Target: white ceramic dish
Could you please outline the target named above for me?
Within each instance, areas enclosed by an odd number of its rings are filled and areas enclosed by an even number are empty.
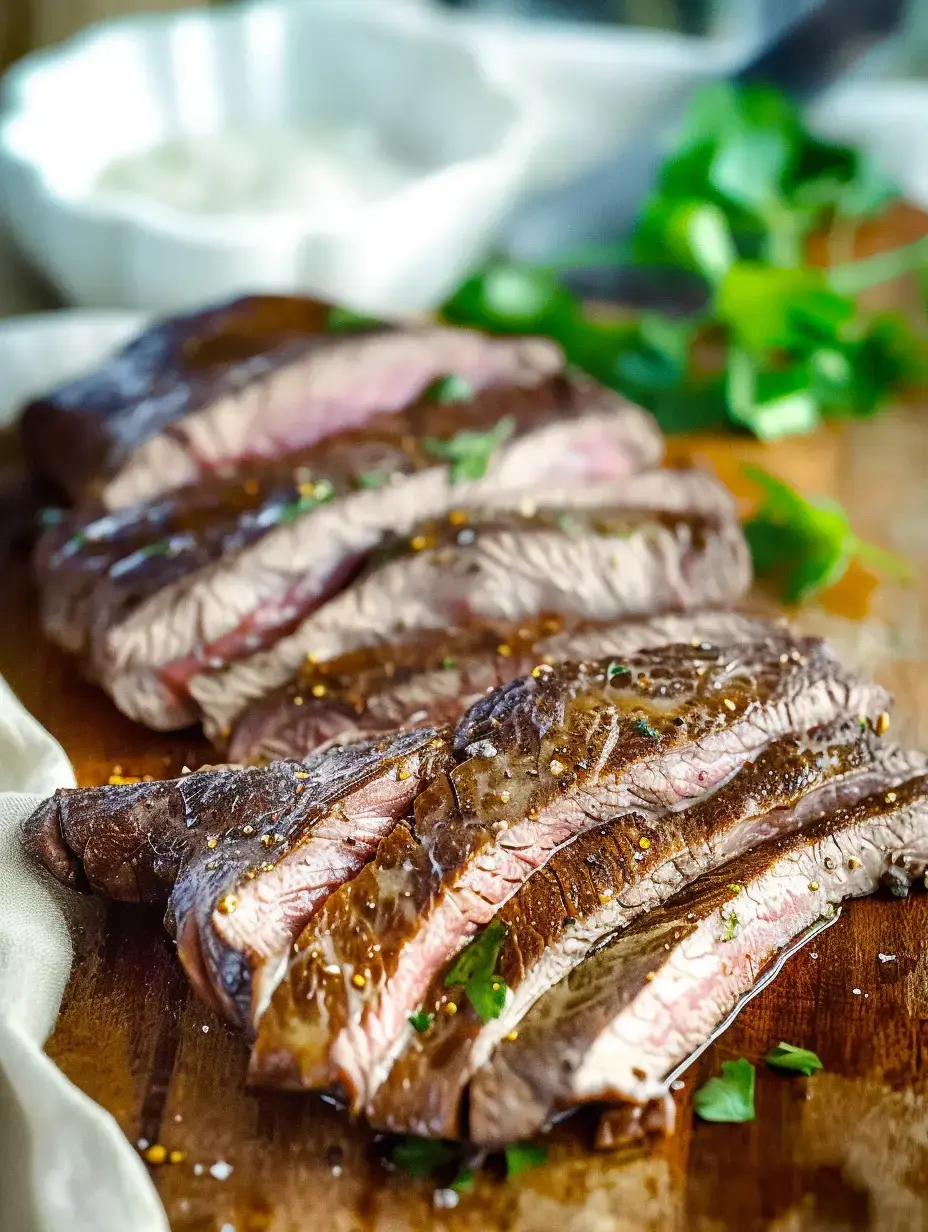
[[[131,17],[101,24],[58,47],[26,57],[4,79],[5,116],[0,127],[0,191],[11,229],[23,251],[71,301],[84,306],[174,310],[227,297],[243,290],[300,290],[378,313],[420,309],[436,303],[480,256],[531,165],[539,137],[533,118],[501,78],[490,80],[476,51],[443,11],[398,0],[268,0],[264,2]],[[116,201],[93,198],[93,185],[115,159],[171,141],[251,126],[367,124],[373,116],[385,145],[408,153],[422,172],[397,192],[320,229],[295,216],[269,223],[265,215],[200,217],[138,198]]]
[[[56,312],[38,313],[0,320],[0,428],[9,425],[25,402],[57,384],[90,370],[142,329],[146,319],[144,315],[131,312],[96,312],[81,310],[61,310]]]

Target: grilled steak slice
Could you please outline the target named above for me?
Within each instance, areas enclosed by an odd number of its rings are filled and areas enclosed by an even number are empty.
[[[211,479],[150,502],[108,513],[97,505],[72,514],[44,535],[36,551],[35,568],[43,601],[43,624],[48,635],[71,651],[82,651],[94,622],[104,637],[149,595],[220,560],[227,560],[266,534],[332,500],[348,500],[366,485],[382,485],[445,464],[427,450],[428,441],[450,439],[464,422],[473,431],[490,430],[507,414],[525,429],[574,415],[594,397],[589,385],[554,377],[533,386],[496,388],[478,392],[464,405],[424,399],[396,413],[375,415],[362,427],[327,437],[311,448],[262,464],[239,468],[232,477]],[[650,433],[651,450],[645,461],[658,452],[657,437]],[[378,499],[388,504],[396,496],[384,491]]]
[[[127,714],[159,727],[180,726],[196,717],[186,692],[192,676],[274,644],[344,583],[347,573],[358,568],[389,531],[407,536],[422,519],[440,518],[461,505],[495,510],[517,507],[538,487],[549,506],[582,504],[591,499],[588,485],[611,484],[656,459],[661,444],[651,419],[606,391],[580,383],[556,382],[519,403],[526,408],[525,431],[493,454],[485,478],[454,484],[447,464],[425,466],[396,483],[353,491],[277,526],[251,546],[158,590],[117,622],[101,622],[106,631],[93,651],[94,671]],[[549,413],[547,419],[528,409],[541,397]],[[466,423],[465,410],[459,405],[449,410]],[[497,405],[513,401],[509,390]]]
[[[924,762],[887,747],[872,733],[862,735],[856,721],[819,739],[790,737],[773,743],[708,800],[652,824],[634,813],[588,832],[557,853],[497,914],[507,933],[495,968],[511,992],[499,1017],[483,1023],[470,1005],[462,1002],[453,1018],[441,1012],[454,991],[445,988],[442,972],[424,998],[422,1009],[436,1015],[430,1029],[412,1039],[366,1111],[376,1126],[440,1137],[462,1137],[461,1100],[468,1081],[513,1030],[536,1000],[574,969],[603,938],[659,905],[690,882],[768,838],[789,833],[823,815],[924,768]]]
[[[843,900],[873,893],[891,868],[895,885],[923,877],[928,857],[928,776],[922,774],[905,782],[887,778],[882,790],[817,822],[807,832],[768,843],[703,879],[664,908],[651,914],[592,956],[532,1009],[515,1040],[501,1045],[492,1063],[475,1078],[471,1091],[471,1136],[478,1142],[501,1143],[532,1134],[556,1111],[587,1100],[624,1099],[642,1103],[663,1093],[663,1077],[701,1043],[779,950]]]
[[[496,622],[417,636],[416,641],[373,646],[323,662],[306,662],[294,682],[250,705],[236,723],[227,748],[230,761],[253,764],[289,757],[301,758],[333,739],[349,739],[419,723],[437,726],[458,721],[462,713],[490,690],[528,672],[538,663],[623,655],[640,648],[694,640],[719,645],[759,641],[773,631],[768,623],[727,611],[707,611],[599,626],[570,628],[560,617],[549,616],[516,625]]]
[[[251,982],[259,998],[266,964],[274,971],[323,897],[373,857],[379,839],[407,812],[420,786],[447,758],[447,746],[436,730],[421,730],[378,742],[360,742],[307,760],[280,762],[266,768],[210,767],[178,779],[59,790],[24,823],[25,849],[63,883],[127,901],[162,903],[169,899],[167,923],[177,935],[180,958],[205,1002],[248,1025],[252,1017]]]
[[[449,759],[449,745],[436,730],[422,730],[375,743],[365,742],[331,750],[293,773],[299,781],[292,799],[279,809],[257,815],[238,812],[224,831],[190,850],[180,869],[169,906],[175,920],[179,957],[204,1000],[248,1028],[279,979],[293,942],[324,899],[372,859],[380,839],[408,812],[418,791]]]
[[[254,1078],[285,1086],[319,1088],[340,1084],[355,1108],[366,1108],[411,1034],[408,1022],[438,972],[560,846],[606,822],[635,811],[645,824],[710,795],[774,740],[788,733],[806,731],[848,714],[876,716],[888,704],[884,690],[848,677],[827,647],[816,639],[781,639],[733,651],[676,646],[634,653],[619,672],[609,660],[537,669],[479,702],[458,725],[454,740],[464,760],[447,775],[439,775],[417,798],[411,828],[398,827],[381,843],[376,859],[352,882],[334,893],[301,936],[291,966],[260,1021],[251,1070]]]
[[[323,662],[360,647],[405,639],[470,621],[526,621],[542,611],[561,611],[571,618],[604,621],[728,602],[742,595],[750,583],[750,564],[743,535],[733,516],[729,495],[705,472],[653,472],[629,478],[618,502],[610,508],[536,512],[531,518],[513,514],[469,514],[467,526],[458,525],[465,512],[456,510],[453,523],[418,528],[404,554],[369,572],[268,650],[225,669],[196,677],[189,686],[210,735],[222,734],[250,702],[291,679],[308,657]],[[602,500],[596,488],[584,495]]]
[[[534,382],[561,369],[563,360],[557,345],[544,339],[492,338],[469,331],[435,326],[326,335],[327,308],[298,297],[254,296],[161,323],[143,333],[97,371],[52,391],[26,408],[21,425],[25,446],[35,468],[74,500],[93,494],[111,511],[147,500],[248,460],[302,449],[330,433],[363,424],[373,413],[397,409],[414,400],[435,378],[454,372],[476,386]]]

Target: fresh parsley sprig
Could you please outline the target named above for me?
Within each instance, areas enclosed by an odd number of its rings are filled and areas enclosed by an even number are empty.
[[[488,467],[494,453],[512,434],[515,428],[515,420],[510,416],[505,416],[491,429],[485,432],[463,429],[445,441],[430,436],[423,439],[423,447],[432,457],[449,462],[449,476],[451,484],[482,479],[486,475]]]
[[[753,1121],[755,1117],[755,1067],[743,1057],[733,1061],[722,1062],[720,1075],[710,1079],[693,1094],[693,1109],[701,1119],[712,1122],[741,1123]]]
[[[878,214],[897,195],[894,187],[860,151],[818,139],[807,130],[795,105],[766,86],[707,86],[694,97],[686,125],[629,242],[574,254],[573,264],[637,264],[685,271],[705,283],[706,309],[683,319],[650,312],[606,320],[589,311],[562,283],[558,270],[571,266],[569,257],[543,268],[497,261],[465,281],[442,309],[446,319],[497,333],[540,333],[558,340],[571,363],[652,410],[666,432],[735,428],[768,440],[814,430],[825,417],[872,415],[903,386],[926,376],[925,347],[900,316],[865,317],[853,298],[869,285],[928,267],[928,239],[825,271],[805,263],[805,240],[812,231]]]
[[[444,978],[445,987],[463,986],[467,998],[483,1023],[498,1018],[505,1006],[508,989],[501,977],[495,973],[499,953],[506,935],[506,925],[495,919],[474,941],[459,954]]]
[[[853,559],[903,581],[910,578],[909,568],[898,557],[860,539],[853,531],[846,513],[840,505],[824,498],[812,499],[804,497],[779,478],[756,466],[747,466],[744,472],[764,493],[758,511],[743,525],[757,575],[773,577],[779,584],[781,598],[785,604],[798,604],[840,581]]]
[[[764,1058],[765,1063],[773,1069],[787,1072],[798,1073],[808,1076],[823,1069],[823,1064],[815,1052],[781,1041],[778,1045],[769,1051]]]

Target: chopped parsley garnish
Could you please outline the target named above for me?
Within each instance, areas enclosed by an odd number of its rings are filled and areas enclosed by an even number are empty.
[[[778,1045],[769,1051],[764,1058],[766,1064],[774,1069],[789,1072],[796,1072],[808,1076],[823,1068],[822,1062],[815,1052],[786,1043],[781,1041]]]
[[[755,1092],[755,1067],[743,1057],[735,1061],[722,1062],[722,1074],[710,1079],[693,1094],[693,1110],[704,1120],[713,1122],[740,1123],[753,1121],[755,1116],[754,1096]]]
[[[435,1018],[434,1012],[418,1011],[417,1013],[409,1017],[409,1022],[417,1032],[421,1033],[427,1031],[432,1024]]]
[[[422,443],[425,451],[436,458],[450,463],[450,483],[455,484],[465,481],[474,481],[484,478],[494,451],[511,436],[515,428],[515,420],[510,416],[506,416],[493,428],[484,432],[463,429],[447,440],[425,437]]]
[[[382,324],[378,319],[369,315],[355,311],[349,308],[340,306],[333,306],[329,311],[326,327],[329,332],[344,332],[359,331],[376,327]]]
[[[520,1142],[508,1145],[505,1150],[506,1170],[507,1178],[511,1179],[528,1170],[542,1166],[547,1161],[548,1149],[544,1144],[528,1142]]]
[[[281,505],[277,513],[276,524],[285,524],[295,520],[304,514],[331,500],[335,494],[334,486],[327,480],[321,479],[310,484],[304,485],[306,489],[296,500]]]
[[[482,1021],[486,1022],[499,1017],[505,1005],[508,989],[504,982],[495,972],[498,956],[507,932],[506,926],[500,920],[494,920],[475,940],[458,955],[445,977],[444,987],[463,986],[468,1000]]]
[[[637,733],[655,739],[659,738],[659,732],[654,728],[652,724],[645,719],[640,718],[634,720],[632,724],[633,730]]]
[[[475,386],[465,378],[457,374],[449,374],[436,380],[424,393],[423,398],[428,401],[446,404],[451,404],[471,401],[475,397],[476,390]]]
[[[388,482],[390,477],[388,473],[376,471],[360,473],[356,477],[356,483],[358,488],[363,489],[375,489],[383,486]]]
[[[446,657],[441,660],[441,667],[445,670],[451,670],[455,668],[457,664],[456,658]]]
[[[751,432],[765,441],[813,430],[828,417],[870,417],[925,368],[925,348],[903,317],[862,313],[855,298],[866,286],[928,268],[928,237],[885,253],[823,270],[807,262],[807,238],[815,232],[839,231],[883,212],[899,192],[861,151],[819,139],[808,130],[796,104],[766,85],[709,84],[696,92],[676,147],[668,156],[629,240],[563,254],[539,267],[496,260],[467,279],[443,307],[445,319],[494,333],[547,335],[561,344],[569,363],[652,410],[667,433],[722,428]],[[556,270],[639,266],[701,289],[704,305],[683,318],[650,310],[611,319],[594,311],[568,289]],[[718,359],[706,363],[707,343]]]
[[[608,665],[606,673],[607,681],[611,682],[618,677],[624,675],[631,676],[631,667],[613,661]]]
[[[845,511],[835,502],[824,499],[811,500],[804,497],[779,478],[755,466],[745,467],[745,474],[761,488],[763,497],[757,513],[743,525],[757,575],[770,575],[778,582],[782,601],[787,604],[798,604],[841,580],[853,558],[900,579],[907,580],[910,574],[905,562],[890,553],[861,540],[854,534]]]
[[[740,924],[739,918],[735,912],[731,911],[728,915],[722,914],[721,918],[724,925],[724,931],[719,940],[723,942],[731,942],[736,937]]]
[[[410,1135],[395,1140],[390,1157],[394,1165],[411,1176],[421,1178],[432,1178],[437,1183],[451,1177],[446,1186],[460,1194],[470,1193],[474,1187],[477,1171],[485,1160],[500,1159],[498,1154],[487,1157],[484,1153],[464,1144],[417,1137]],[[546,1162],[548,1151],[544,1144],[529,1142],[516,1142],[505,1147],[502,1154],[507,1179],[512,1179],[527,1171],[541,1166]]]
[[[439,1140],[408,1136],[394,1143],[391,1156],[393,1163],[411,1176],[424,1177],[453,1162],[459,1157],[459,1147]]]

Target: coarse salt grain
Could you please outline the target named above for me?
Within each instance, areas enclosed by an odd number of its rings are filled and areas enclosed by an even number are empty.
[[[222,1181],[226,1181],[233,1171],[233,1166],[225,1161],[220,1160],[213,1164],[209,1169],[210,1175],[216,1179]]]

